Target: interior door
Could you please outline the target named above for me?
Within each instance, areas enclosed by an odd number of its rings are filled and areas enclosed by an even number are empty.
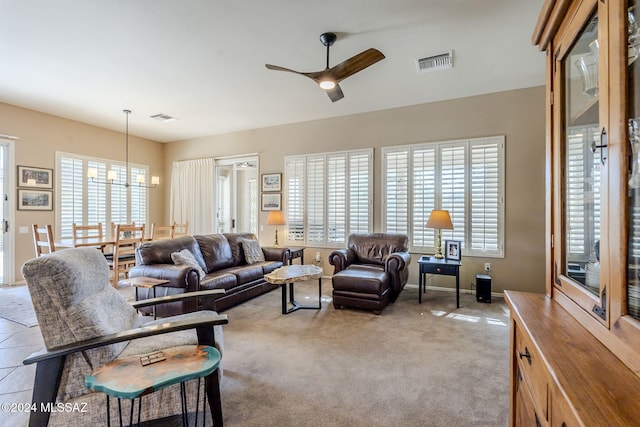
[[[0,223],[2,230],[0,234],[0,285],[4,285],[9,284],[12,276],[11,265],[11,235],[9,227],[9,217],[11,210],[11,203],[9,190],[10,186],[10,166],[9,158],[10,142],[0,139],[0,189],[2,197],[2,205]]]
[[[258,209],[258,189],[257,185],[258,177],[258,158],[253,157],[245,157],[216,160],[216,187],[217,191],[216,202],[216,232],[220,233],[235,232],[249,232],[257,234]]]

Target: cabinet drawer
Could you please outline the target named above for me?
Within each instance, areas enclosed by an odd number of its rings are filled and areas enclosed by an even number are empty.
[[[456,275],[457,266],[443,265],[421,264],[421,273],[433,274],[450,275]]]
[[[556,387],[552,389],[550,407],[551,413],[551,427],[580,427],[582,425],[575,417],[568,403]]]
[[[542,414],[547,421],[548,419],[548,388],[545,368],[542,362],[542,359],[537,352],[530,339],[516,322],[515,327],[515,353],[514,357],[517,359],[517,363],[524,379],[529,386],[538,412]]]

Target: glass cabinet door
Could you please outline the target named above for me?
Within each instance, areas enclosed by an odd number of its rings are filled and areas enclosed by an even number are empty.
[[[600,55],[598,37],[598,16],[596,12],[587,21],[572,47],[564,56],[561,63],[562,71],[564,130],[562,149],[562,167],[564,171],[562,179],[563,232],[563,275],[571,279],[572,283],[582,288],[599,300],[600,295],[600,249],[601,171],[607,154],[600,146],[601,133],[599,109],[599,99],[598,64]]]
[[[640,64],[638,58],[640,51],[639,5],[640,1],[630,0],[627,4],[627,62],[628,66],[627,116],[628,130],[627,137],[629,145],[628,192],[628,235],[627,312],[636,319],[640,319]]]

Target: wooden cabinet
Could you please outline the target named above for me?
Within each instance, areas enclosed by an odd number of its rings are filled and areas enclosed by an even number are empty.
[[[640,0],[545,0],[533,36],[533,43],[546,52],[546,127],[547,240],[546,295],[540,300],[510,293],[509,299],[513,314],[512,359],[512,425],[536,425],[519,422],[525,415],[518,410],[531,403],[541,425],[561,426],[586,425],[638,425],[640,417],[639,377],[640,371]],[[522,346],[542,362],[542,374],[521,362]],[[528,388],[530,403],[517,380],[520,375]]]

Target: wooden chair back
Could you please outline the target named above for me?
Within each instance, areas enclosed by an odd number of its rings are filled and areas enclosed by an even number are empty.
[[[51,253],[55,251],[55,247],[52,228],[50,224],[40,227],[36,224],[32,224],[32,229],[35,252],[36,257],[40,257],[44,253]],[[43,249],[47,250],[43,253]]]
[[[111,223],[111,235],[113,238],[114,240],[117,236],[116,235],[116,229],[117,225],[125,226],[130,227],[135,227],[135,222],[133,222],[129,224],[123,224]]]
[[[120,274],[123,273],[127,279],[129,270],[135,265],[135,250],[143,241],[145,229],[145,225],[137,226],[117,224],[115,228],[115,243],[113,249],[113,254],[109,262],[109,267],[113,270],[112,285],[117,288]]]
[[[74,223],[72,225],[73,240],[84,240],[92,238],[103,238],[103,232],[102,223],[99,223],[91,225],[81,225]]]
[[[174,238],[175,226],[171,225],[163,226],[152,223],[151,230],[151,240],[171,239]]]
[[[173,225],[174,227],[174,237],[177,237],[189,235],[189,232],[188,221],[182,224],[179,224],[174,221]]]

